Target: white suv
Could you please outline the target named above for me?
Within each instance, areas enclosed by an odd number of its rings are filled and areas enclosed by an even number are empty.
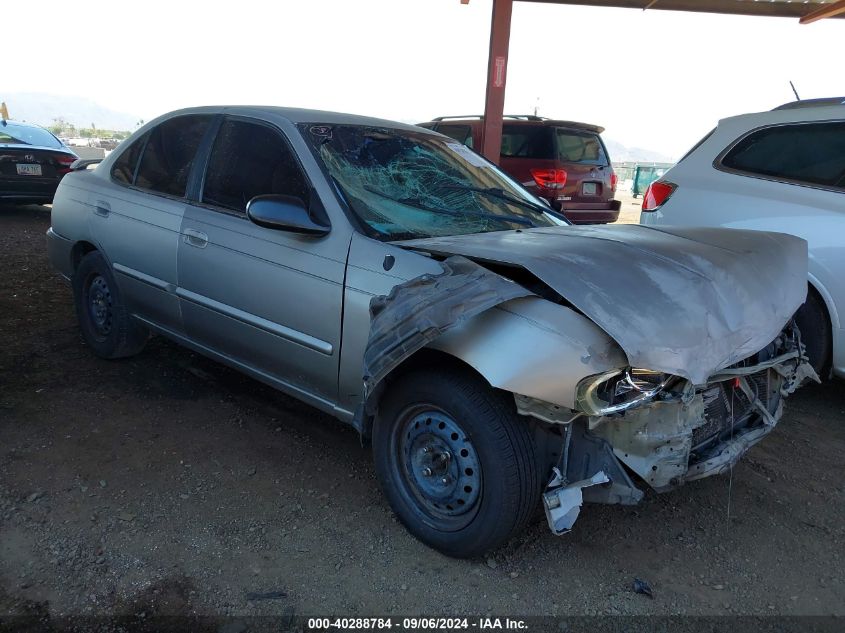
[[[725,119],[646,192],[642,207],[641,223],[646,225],[715,226],[785,232],[801,237],[809,243],[809,289],[807,301],[799,311],[796,318],[811,360],[820,376],[845,376],[845,326],[840,315],[845,309],[845,98],[791,102],[769,112],[748,114]]]

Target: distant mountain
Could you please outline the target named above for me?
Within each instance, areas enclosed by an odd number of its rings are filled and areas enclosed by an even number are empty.
[[[615,140],[602,136],[613,163],[630,162],[645,162],[674,163],[675,161],[670,157],[655,151],[636,147],[628,147]]]
[[[134,130],[140,117],[135,115],[116,111],[102,106],[92,100],[81,97],[39,93],[7,93],[0,96],[6,102],[11,118],[44,126],[51,125],[55,119],[60,117],[78,127],[90,127],[92,123],[99,129],[126,130]]]

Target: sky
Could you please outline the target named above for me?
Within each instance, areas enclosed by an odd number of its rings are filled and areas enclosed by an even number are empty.
[[[351,112],[411,122],[425,121],[439,115],[480,113],[483,109],[492,0],[389,0],[241,0],[224,2],[184,0],[88,0],[84,3],[50,0],[39,2],[37,14],[26,0],[5,1],[2,22],[18,26],[4,31],[3,49],[20,63],[4,63],[0,77],[0,100],[6,92],[36,92],[82,96],[107,107],[149,119],[176,108],[208,104],[269,104]],[[603,125],[607,136],[631,147],[642,147],[677,159],[724,116],[771,109],[794,98],[788,81],[793,80],[802,98],[845,95],[845,74],[842,67],[845,20],[826,20],[805,26],[789,18],[759,18],[516,2],[514,6],[505,105],[506,113],[530,113]],[[37,28],[25,26],[38,18]]]

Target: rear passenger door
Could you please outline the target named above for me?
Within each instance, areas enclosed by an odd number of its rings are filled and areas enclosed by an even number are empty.
[[[183,115],[166,120],[124,149],[113,165],[107,182],[89,193],[88,202],[92,209],[90,220],[92,232],[112,266],[120,288],[132,313],[168,330],[181,332],[182,325],[178,302],[175,292],[177,281],[177,255],[181,223],[186,206],[186,194],[197,151],[213,119],[213,115]]]
[[[226,117],[221,123],[207,159],[199,199],[187,208],[182,225],[178,259],[180,287],[178,291],[186,332],[195,343],[223,357],[227,361],[298,396],[332,403],[336,401],[344,273],[351,234],[347,231],[332,231],[324,237],[309,236],[256,226],[245,216],[247,201],[260,194],[282,194],[301,198],[310,209],[321,205],[293,149],[279,129],[264,122],[244,117]]]

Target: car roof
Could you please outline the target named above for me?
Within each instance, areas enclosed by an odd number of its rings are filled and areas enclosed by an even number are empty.
[[[774,110],[788,110],[809,108],[825,106],[845,105],[845,97],[827,97],[825,98],[821,98],[801,100],[785,103],[773,109]]]
[[[189,114],[230,114],[259,117],[283,118],[293,124],[304,123],[344,124],[396,128],[420,131],[416,126],[391,120],[353,114],[319,110],[261,105],[217,105],[186,108],[166,113],[151,123],[156,123],[172,117]]]
[[[541,117],[534,115],[504,115],[503,119],[508,125],[515,124],[520,125],[558,127],[563,127],[600,134],[604,132],[604,128],[600,126],[592,124],[567,120],[552,119]],[[436,117],[429,122],[433,123],[469,123],[483,120],[483,115],[463,115],[459,116],[444,116]]]
[[[809,105],[795,108],[779,108],[769,111],[743,114],[725,118],[719,121],[718,128],[752,129],[757,127],[775,124],[833,120],[845,120],[845,105]]]

